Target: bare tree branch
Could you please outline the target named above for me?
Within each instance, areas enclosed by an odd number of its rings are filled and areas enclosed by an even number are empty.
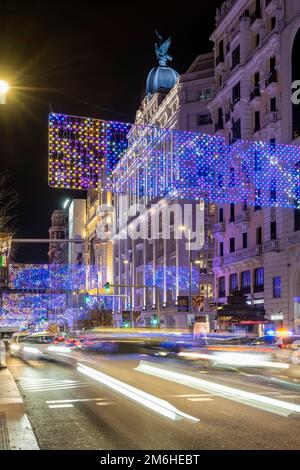
[[[16,229],[16,214],[14,213],[18,200],[18,196],[15,190],[9,187],[9,178],[7,172],[1,172],[0,175],[0,250],[7,245],[7,241],[13,237],[15,233]]]

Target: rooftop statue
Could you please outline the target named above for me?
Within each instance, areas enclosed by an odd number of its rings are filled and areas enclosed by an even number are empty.
[[[167,65],[167,61],[172,61],[173,59],[171,55],[167,54],[167,52],[170,46],[171,42],[171,36],[166,40],[164,41],[161,35],[156,31],[156,34],[159,40],[158,45],[156,42],[155,45],[155,50],[158,61],[160,66],[165,66]]]

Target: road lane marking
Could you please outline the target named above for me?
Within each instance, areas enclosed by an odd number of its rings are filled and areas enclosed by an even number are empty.
[[[206,397],[211,396],[211,394],[207,394],[207,393],[205,394],[185,394],[177,395],[179,394],[173,395],[167,395],[168,397],[181,398],[198,397]]]
[[[81,402],[98,401],[105,400],[105,398],[100,397],[98,398],[77,399],[73,399],[55,400],[47,400],[46,402],[47,404],[60,403],[68,403]]]
[[[23,390],[24,391],[33,393],[36,392],[55,391],[60,390],[69,390],[77,388],[87,387],[91,386],[87,384],[85,385],[77,385],[65,386],[57,387],[41,388],[37,388],[33,389],[29,388],[22,388]]]
[[[75,406],[71,404],[58,404],[56,405],[49,405],[47,406],[51,409],[55,409],[60,408],[58,409],[65,408],[72,408]]]
[[[166,369],[158,365],[155,365],[141,361],[135,370],[157,377],[186,385],[193,388],[204,390],[209,392],[213,391],[217,393],[220,397],[240,402],[245,405],[251,406],[286,417],[293,413],[300,413],[300,406],[294,403],[283,401],[254,393],[220,384],[189,375]]]
[[[111,405],[113,403],[107,402],[98,402],[100,403],[96,403],[96,405],[101,406]]]
[[[77,370],[87,376],[96,380],[102,384],[130,399],[161,415],[173,420],[185,418],[191,421],[199,422],[199,419],[182,412],[168,402],[146,392],[114,378],[97,370],[80,363],[77,363]]]
[[[202,398],[198,397],[200,398],[188,398],[188,400],[193,402],[208,401],[215,401],[211,398]]]

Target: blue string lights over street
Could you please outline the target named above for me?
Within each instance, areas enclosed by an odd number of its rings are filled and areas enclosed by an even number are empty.
[[[91,188],[112,190],[117,193],[132,193],[138,196],[151,198],[173,196],[171,197],[197,199],[201,197],[217,203],[246,203],[250,205],[288,207],[295,208],[300,207],[300,147],[275,144],[258,141],[247,142],[240,140],[233,145],[228,145],[224,137],[203,134],[198,132],[188,132],[148,126],[139,126],[126,123],[108,121],[57,114],[49,114],[49,185],[56,188],[73,189],[85,189]]]

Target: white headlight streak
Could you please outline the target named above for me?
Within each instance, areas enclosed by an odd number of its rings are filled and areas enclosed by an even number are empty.
[[[195,422],[199,422],[199,419],[186,414],[180,411],[168,402],[118,380],[97,370],[91,368],[80,363],[78,363],[77,368],[78,371],[99,382],[115,391],[129,398],[155,412],[174,421],[184,418]]]
[[[151,375],[183,384],[189,387],[203,390],[207,392],[216,394],[224,398],[229,399],[274,413],[279,414],[283,416],[287,416],[292,413],[300,413],[300,406],[294,403],[279,400],[265,396],[232,387],[227,386],[206,380],[200,379],[196,377],[165,369],[162,367],[152,365],[141,361],[137,368],[135,370]]]

